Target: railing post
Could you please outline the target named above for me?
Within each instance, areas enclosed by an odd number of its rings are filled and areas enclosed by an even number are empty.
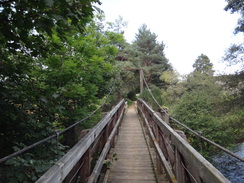
[[[171,136],[169,135],[167,136],[166,134],[165,139],[165,145],[166,149],[165,147],[168,157],[166,158],[168,158],[172,166],[175,166],[175,153],[174,149],[171,144]]]
[[[170,118],[168,113],[168,109],[166,108],[162,108],[165,110],[160,110],[160,113],[164,122],[167,122],[165,123],[169,124],[169,118]]]
[[[120,110],[119,115],[120,116],[122,112],[123,114],[126,109],[125,103],[124,106],[123,104]],[[123,120],[119,121],[119,123],[120,123],[116,132],[116,136],[120,135],[119,134],[119,130],[121,125],[121,121]],[[115,138],[114,137],[114,139],[115,139]]]
[[[148,123],[150,127],[154,134],[153,124],[153,120],[151,115],[147,110],[147,115],[146,116]],[[154,148],[154,144],[153,140],[155,140],[150,137],[150,133],[148,129],[146,127],[147,131],[146,129],[147,134],[149,137],[149,146],[150,148]]]
[[[80,183],[86,183],[89,176],[90,176],[91,168],[91,155],[90,150],[92,149],[88,148],[87,152],[84,155],[82,159],[83,159],[83,164],[80,170]]]
[[[143,84],[144,82],[143,79],[144,81],[143,77],[144,79],[143,73],[143,69],[140,69],[140,94],[142,94],[143,90]]]
[[[191,182],[192,183],[208,182],[211,183],[220,183],[224,182],[226,183],[230,183],[220,172],[197,152],[187,141],[183,133],[174,131],[170,126],[164,123],[171,119],[165,111],[162,116],[164,116],[164,120],[158,116],[156,112],[152,110],[148,104],[140,99],[138,99],[138,106],[141,106],[139,114],[141,115],[144,120],[148,121],[147,127],[151,127],[150,132],[151,137],[156,143],[156,138],[159,144],[154,143],[157,151],[158,156],[161,162],[163,163],[165,172],[170,182],[179,183]],[[154,116],[154,121],[159,129],[155,129],[155,124],[152,126],[150,114]],[[151,133],[151,129],[154,129],[153,133]],[[183,136],[184,140],[179,136]],[[157,164],[157,170],[159,167]]]
[[[77,171],[79,171],[79,167],[82,166],[82,160],[79,160],[81,161],[77,161],[79,162],[77,163],[66,177],[64,182],[73,183],[77,182],[77,180],[78,176]]]
[[[182,164],[182,158],[180,152],[179,153],[178,149],[176,149],[175,154],[175,174],[178,182],[181,183],[181,182],[184,183],[185,181],[185,170]]]
[[[142,109],[141,113],[143,112],[147,118],[147,114],[143,105],[141,105],[141,109]],[[143,127],[145,128],[146,127],[145,119],[142,119],[143,122]],[[146,130],[146,133],[148,135],[148,131]],[[146,128],[146,129],[148,129]],[[142,115],[142,114],[141,115]]]
[[[116,118],[115,117],[115,116],[114,116],[112,124],[112,129],[113,129],[115,125],[117,120],[119,117],[119,113],[118,112],[114,115],[116,115]],[[115,136],[112,140],[111,138],[111,148],[114,148],[115,146]],[[110,131],[110,133],[111,133],[111,132]]]
[[[110,123],[109,121],[105,128],[103,139],[103,147],[107,141],[107,140],[109,136],[110,126],[113,121],[112,122],[113,119],[113,117],[110,121]]]
[[[161,149],[162,149],[162,145],[161,142],[162,144],[161,136],[159,132],[160,129],[159,128],[155,123],[155,136],[157,141],[160,148]],[[163,168],[158,154],[156,152],[156,164],[158,173],[164,173],[163,170]]]

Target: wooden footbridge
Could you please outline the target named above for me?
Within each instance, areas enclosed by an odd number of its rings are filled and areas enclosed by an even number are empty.
[[[177,133],[154,111],[142,100],[138,98],[136,107],[133,105],[127,109],[124,100],[120,101],[98,124],[93,128],[65,155],[38,180],[37,183],[46,182],[51,183],[60,182],[71,183],[78,182],[85,183],[83,182],[93,183],[97,182],[102,183],[148,183],[159,182],[164,183],[168,182],[177,183],[228,183],[229,181],[214,167],[205,159]]]

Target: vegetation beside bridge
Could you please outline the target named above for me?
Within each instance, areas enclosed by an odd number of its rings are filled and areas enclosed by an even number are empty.
[[[168,108],[170,113],[179,120],[210,139],[226,147],[230,147],[235,144],[243,141],[244,128],[243,124],[244,114],[243,110],[244,92],[243,80],[244,74],[243,69],[235,74],[214,76],[213,65],[206,55],[202,54],[197,58],[193,66],[195,71],[181,78],[172,67],[164,52],[165,44],[157,41],[157,35],[151,31],[145,24],[140,27],[133,43],[127,43],[123,35],[123,28],[126,24],[121,17],[114,22],[104,23],[104,16],[98,8],[99,0],[79,1],[54,0],[38,1],[10,1],[0,1],[0,136],[1,158],[62,130],[88,115],[98,107],[111,89],[115,79],[116,81],[114,92],[100,111],[89,119],[83,122],[79,127],[73,128],[57,138],[9,160],[0,166],[0,182],[34,182],[71,147],[77,142],[80,130],[90,128],[102,117],[103,113],[108,111],[117,103],[118,98],[135,99],[140,87],[138,71],[126,71],[125,68],[143,68],[146,79],[154,95],[163,107]],[[243,58],[242,45],[238,45],[226,52],[225,59],[231,64],[240,63]],[[187,134],[190,143],[198,150],[208,157],[217,150],[194,138],[191,134]],[[227,10],[243,12],[243,6],[238,6],[238,1],[228,1]],[[153,106],[152,100],[146,88],[141,96]],[[243,21],[239,21],[236,32],[243,33]]]

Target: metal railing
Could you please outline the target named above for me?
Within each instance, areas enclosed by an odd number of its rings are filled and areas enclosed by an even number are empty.
[[[230,183],[230,181],[223,176],[216,168],[203,157],[186,141],[167,124],[158,116],[156,112],[152,110],[150,106],[147,103],[138,98],[137,103],[138,112],[143,122],[143,126],[146,128],[146,132],[150,138],[150,145],[154,147],[156,151],[157,157],[157,169],[159,173],[164,169],[165,172],[169,181],[175,183],[177,182],[182,183],[188,182],[193,183]]]

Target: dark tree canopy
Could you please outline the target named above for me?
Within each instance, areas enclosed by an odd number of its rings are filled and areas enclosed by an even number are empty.
[[[237,27],[235,29],[235,33],[244,32],[244,1],[242,0],[226,0],[228,3],[225,8],[226,11],[230,10],[231,12],[232,13],[239,12],[241,15],[240,19],[238,20]]]
[[[213,64],[211,63],[209,58],[207,58],[209,57],[203,54],[201,54],[195,61],[193,65],[194,71],[195,72],[201,73],[210,74],[212,75],[214,71],[213,70]]]
[[[105,31],[102,25],[102,16],[93,16],[95,10],[94,3],[98,0],[71,0],[8,0],[0,2],[0,123],[0,154],[1,158],[16,151],[54,134],[56,130],[61,130],[83,118],[96,109],[102,99],[108,92],[111,86],[112,74],[112,64],[115,60],[118,49],[117,45],[124,39],[121,34]],[[58,138],[58,142],[54,146],[52,140],[20,156],[13,158],[1,165],[0,182],[33,182],[57,160],[63,153],[65,147],[73,145],[77,141],[76,132],[74,127]],[[101,113],[97,112],[91,121],[86,121],[79,126],[80,129],[92,127],[99,120]]]
[[[225,55],[223,58],[224,61],[228,63],[229,66],[233,65],[240,64],[240,68],[239,72],[243,72],[244,67],[243,63],[244,59],[244,43],[242,40],[242,43],[238,44],[232,44],[228,50],[226,50]],[[241,16],[238,21],[234,33],[236,34],[240,33],[244,33],[244,1],[242,0],[226,0],[228,3],[225,8],[226,11],[230,11],[232,13],[240,13]]]
[[[143,68],[145,72],[147,80],[151,83],[156,85],[160,85],[163,83],[160,79],[162,72],[168,70],[172,70],[172,66],[168,63],[168,59],[165,57],[164,50],[165,46],[163,42],[159,43],[157,40],[157,36],[156,34],[151,32],[147,27],[147,25],[143,24],[139,29],[137,34],[136,35],[135,40],[133,43],[133,45],[137,51],[137,57],[136,59],[140,62],[139,66]]]
[[[39,44],[45,41],[44,34],[51,36],[54,31],[58,33],[60,37],[64,37],[64,32],[70,30],[73,25],[78,27],[81,31],[82,30],[93,14],[94,8],[91,2],[96,2],[101,3],[97,0],[90,0],[86,1],[78,0],[71,1],[61,0],[41,0],[35,1],[29,0],[25,1],[17,0],[6,0],[0,2],[0,48],[1,46],[0,55],[3,56],[4,48],[12,52],[21,51],[34,56],[43,53],[47,51],[43,44]]]

